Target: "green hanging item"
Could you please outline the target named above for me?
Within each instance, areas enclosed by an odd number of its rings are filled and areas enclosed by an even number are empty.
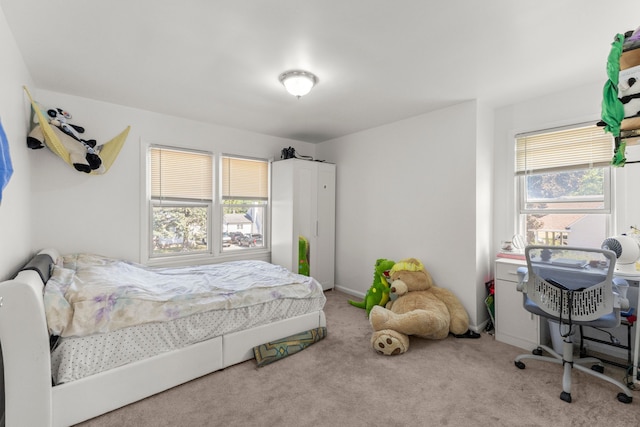
[[[619,136],[620,132],[620,124],[624,117],[624,108],[622,103],[618,98],[618,87],[620,67],[619,63],[622,52],[622,48],[624,37],[622,34],[617,34],[608,57],[607,66],[607,71],[608,79],[603,88],[603,94],[601,118],[605,124],[605,130],[615,136]]]
[[[622,34],[617,34],[614,39],[608,58],[607,65],[607,71],[608,79],[605,84],[603,89],[603,93],[601,117],[605,125],[604,130],[610,133],[615,137],[618,138],[620,134],[620,125],[624,117],[624,107],[618,96],[618,87],[620,67],[620,59],[622,52],[624,37]],[[614,166],[623,166],[626,160],[624,156],[624,143],[620,144],[616,143],[614,154],[611,164]]]
[[[619,137],[616,137],[616,144],[611,164],[612,166],[621,167],[626,163],[625,151],[626,147],[626,142],[621,141]]]

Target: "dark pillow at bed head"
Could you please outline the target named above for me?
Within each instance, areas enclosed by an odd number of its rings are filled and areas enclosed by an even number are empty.
[[[50,276],[51,272],[51,264],[53,263],[53,259],[47,254],[38,254],[29,261],[20,271],[29,270],[33,270],[37,272],[40,276],[43,283],[47,282]]]

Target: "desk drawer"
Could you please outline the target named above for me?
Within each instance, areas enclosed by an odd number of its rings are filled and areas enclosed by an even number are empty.
[[[495,275],[496,280],[503,280],[513,282],[518,282],[519,280],[517,272],[517,268],[526,266],[527,265],[522,263],[500,262],[496,262],[496,266]]]

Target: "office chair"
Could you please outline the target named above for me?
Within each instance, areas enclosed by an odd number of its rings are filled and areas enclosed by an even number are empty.
[[[617,395],[619,402],[632,403],[632,394],[628,387],[623,383],[603,374],[603,365],[599,359],[591,357],[573,359],[574,348],[571,339],[574,326],[582,325],[603,328],[612,328],[620,325],[620,309],[626,309],[630,305],[625,295],[619,294],[613,276],[616,259],[615,253],[609,250],[558,246],[529,246],[525,248],[526,266],[517,289],[523,293],[523,305],[527,311],[559,323],[560,334],[563,339],[563,350],[561,355],[545,345],[541,345],[530,354],[524,354],[517,356],[514,362],[519,369],[524,369],[525,365],[521,360],[528,359],[551,362],[563,365],[563,390],[560,397],[563,401],[571,402],[571,377],[573,368],[614,384],[623,391]],[[618,283],[628,286],[624,280],[617,278]],[[590,369],[583,365],[587,364],[596,364]],[[542,356],[542,350],[546,351],[550,356]]]

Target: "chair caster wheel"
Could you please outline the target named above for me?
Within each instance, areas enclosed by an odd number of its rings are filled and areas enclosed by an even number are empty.
[[[620,392],[622,393],[618,393],[617,398],[620,402],[627,404],[631,403],[633,398],[629,396],[628,396],[624,393]]]
[[[532,354],[534,355],[541,356],[543,354],[543,350],[539,347],[537,348],[533,350],[532,349]]]
[[[560,399],[568,403],[571,403],[572,399],[571,398],[571,394],[563,391],[560,396]]]
[[[526,365],[523,362],[519,361],[515,361],[514,363],[517,368],[521,369],[525,369]]]
[[[604,367],[596,364],[597,365],[592,365],[591,368],[592,370],[597,372],[602,373],[604,372]]]

